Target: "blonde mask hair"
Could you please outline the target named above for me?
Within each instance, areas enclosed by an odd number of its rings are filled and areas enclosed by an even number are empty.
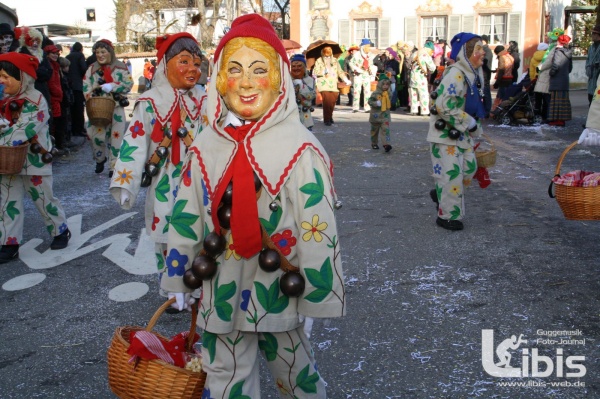
[[[281,74],[279,68],[279,63],[278,54],[273,47],[261,39],[250,37],[237,37],[232,39],[225,45],[221,54],[221,62],[216,81],[216,89],[221,96],[224,96],[227,91],[227,65],[232,55],[245,46],[258,52],[268,60],[269,66],[268,75],[272,91],[278,92],[281,82]]]

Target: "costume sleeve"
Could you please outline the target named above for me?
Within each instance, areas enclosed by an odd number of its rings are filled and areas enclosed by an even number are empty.
[[[313,71],[313,75],[318,78],[323,76],[324,74],[324,64],[321,59],[322,58],[320,58],[316,60]]]
[[[208,229],[203,218],[205,208],[208,204],[208,196],[205,192],[205,187],[199,163],[199,154],[196,147],[192,146],[188,152],[182,172],[181,180],[174,204],[169,227],[166,264],[167,270],[161,281],[161,288],[168,292],[191,292],[192,290],[185,286],[182,278],[186,270],[190,268],[194,259],[200,252],[205,233]]]
[[[376,104],[376,100],[377,102],[380,98],[381,100],[381,92],[377,91],[374,91],[371,95],[368,100],[368,104],[373,108],[379,108],[380,106]]]
[[[438,116],[453,126],[458,130],[463,132],[467,131],[474,118],[464,111],[466,94],[466,86],[464,74],[459,68],[450,68],[449,72],[445,74],[437,90],[438,95],[435,102],[438,112]]]
[[[123,209],[130,209],[134,206],[136,198],[140,190],[142,175],[144,171],[145,165],[151,155],[150,151],[152,144],[151,140],[154,124],[151,122],[156,121],[154,110],[149,101],[143,101],[135,104],[132,119],[127,130],[124,134],[123,140],[117,161],[114,170],[116,172],[110,185],[109,191],[118,203],[120,204],[121,190],[127,190],[130,194],[130,201],[122,205]]]
[[[302,104],[306,106],[312,105],[312,100],[316,97],[314,85],[315,86],[314,78],[310,77],[304,77],[302,80],[303,84],[300,88],[299,93],[302,99]],[[305,104],[306,101],[309,104]]]
[[[124,63],[124,68],[117,68],[112,72],[113,76],[114,82],[117,86],[114,91],[115,93],[125,94],[130,92],[133,86],[133,81],[131,75],[128,70]]]
[[[302,297],[298,302],[298,313],[311,317],[321,317],[326,318],[343,316],[345,312],[345,292],[339,240],[334,212],[334,204],[332,180],[330,173],[322,159],[315,152],[307,151],[302,156],[286,184],[286,188],[299,232],[297,243],[297,252],[298,266],[305,280],[305,290]]]
[[[83,79],[83,90],[84,96],[86,100],[90,98],[92,94],[93,91],[97,85],[95,87],[96,78],[91,74],[92,69],[90,66],[86,71],[86,72]]]
[[[428,72],[431,73],[432,73],[436,70],[436,66],[432,58],[428,55],[422,57],[422,59]]]

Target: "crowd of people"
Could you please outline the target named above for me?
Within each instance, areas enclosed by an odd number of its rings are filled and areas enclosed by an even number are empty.
[[[62,49],[33,28],[10,29],[0,23],[0,84],[4,85],[4,96],[0,103],[0,145],[14,147],[27,146],[28,157],[20,170],[0,176],[0,195],[2,199],[0,264],[17,258],[23,234],[25,192],[32,198],[52,237],[52,250],[65,249],[70,237],[65,212],[52,190],[52,161],[74,136],[87,135],[91,144],[96,174],[108,169],[111,180],[108,190],[122,209],[132,208],[141,189],[147,188],[145,227],[154,242],[161,294],[173,300],[177,312],[198,305],[207,397],[260,396],[258,350],[266,354],[267,365],[280,389],[295,397],[326,397],[326,384],[320,376],[309,340],[314,318],[342,317],[346,312],[346,296],[335,212],[340,206],[333,183],[333,163],[313,133],[312,111],[319,96],[325,126],[334,126],[334,110],[342,88],[349,88],[347,105],[355,112],[369,113],[370,149],[392,151],[390,132],[391,113],[403,109],[407,114],[429,117],[427,137],[432,165],[433,187],[429,194],[436,207],[436,224],[446,230],[462,230],[466,187],[473,178],[483,186],[490,183],[475,157],[475,139],[482,134],[482,121],[495,112],[490,87],[498,88],[497,99],[504,100],[523,79],[517,42],[495,46],[495,63],[487,36],[462,31],[449,42],[428,40],[418,49],[412,42],[399,42],[374,55],[369,38],[347,49],[341,61],[333,45],[324,45],[310,64],[304,53],[289,56],[270,23],[255,13],[237,18],[217,46],[212,61],[205,56],[196,39],[188,33],[165,34],[156,38],[156,58],[144,64],[145,92],[136,100],[129,122],[123,109],[129,105],[126,96],[133,86],[131,62],[117,60],[113,44],[104,38],[94,43],[92,56],[86,59],[78,42],[66,58],[60,56]],[[572,64],[568,35],[556,28],[549,36],[549,43],[541,43],[527,74],[535,85],[546,120],[559,127],[571,118],[567,81]],[[84,103],[93,99],[108,99],[115,104],[112,117],[102,123],[90,120],[85,127]],[[600,115],[591,92],[589,124],[581,137],[581,143],[600,145]],[[587,70],[589,77],[600,75],[600,27],[596,27]],[[311,384],[297,385],[298,378],[310,378]]]

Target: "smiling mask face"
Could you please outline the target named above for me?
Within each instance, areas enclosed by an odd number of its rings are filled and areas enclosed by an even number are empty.
[[[200,67],[201,63],[201,59],[198,56],[190,54],[186,49],[172,58],[167,63],[167,77],[170,84],[173,88],[187,90],[192,89],[198,81],[201,75]]]

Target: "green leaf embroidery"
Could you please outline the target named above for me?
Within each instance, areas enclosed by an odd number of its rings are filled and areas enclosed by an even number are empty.
[[[29,164],[38,168],[42,168],[44,165],[44,164],[41,160],[40,154],[33,154],[29,153],[28,152],[27,157]]]
[[[324,193],[324,187],[323,180],[319,172],[315,169],[313,169],[315,176],[316,183],[308,183],[301,187],[300,190],[302,193],[309,195],[304,207],[306,209],[316,205],[322,200]]]
[[[151,104],[152,103],[148,103],[148,107],[147,105],[145,112],[148,113],[152,113],[153,115],[154,111],[154,110]]]
[[[183,212],[188,202],[187,200],[179,200],[174,205],[172,214],[170,219],[170,223],[177,232],[179,234],[183,237],[198,241],[198,237],[194,231],[191,227],[197,220],[200,216],[189,213]]]
[[[176,165],[174,170],[171,176],[172,176],[173,179],[177,179],[178,178],[181,176],[181,170],[183,165],[183,161]]]
[[[168,202],[168,199],[166,195],[167,195],[170,190],[169,178],[167,174],[165,174],[161,179],[157,185],[155,191],[155,195],[156,199],[160,202]]]
[[[473,161],[467,161],[467,169],[465,172],[466,175],[475,173],[477,166],[477,164],[476,159],[473,159]]]
[[[117,122],[123,122],[123,119],[121,115],[115,113],[114,115],[113,113],[113,119]]]
[[[131,146],[127,141],[123,141],[121,148],[120,155],[120,160],[123,162],[131,162],[135,160],[131,155],[140,147],[136,146]]]
[[[50,203],[46,205],[46,208],[45,208],[48,213],[53,216],[58,216],[58,208]]]
[[[304,298],[310,302],[317,303],[321,302],[332,292],[333,282],[333,273],[329,256],[322,265],[320,270],[306,268],[306,275],[309,281],[316,289]]]
[[[266,219],[260,218],[259,218],[261,223],[269,236],[273,234],[276,230],[282,215],[282,211],[281,207],[278,207],[277,211],[271,213],[270,217],[268,222]]]
[[[29,123],[25,128],[25,133],[28,140],[34,137],[37,133],[35,129],[35,126],[37,126],[33,123]]]
[[[454,164],[453,167],[454,168],[446,173],[449,175],[450,179],[449,179],[450,181],[456,178],[460,175],[460,168],[458,164]]]
[[[232,387],[228,399],[253,399],[248,396],[242,394],[242,388],[246,380],[242,380],[238,382]]]
[[[451,217],[450,219],[453,220],[457,219],[460,215],[460,209],[459,207],[455,205],[453,209],[450,213]]]
[[[296,383],[299,388],[306,393],[316,393],[317,389],[316,388],[316,384],[319,380],[319,374],[316,372],[309,374],[309,365],[301,370],[296,379]]]
[[[440,148],[439,148],[438,144],[433,144],[432,147],[432,155],[436,158],[441,158],[440,152]]]
[[[102,146],[104,145],[104,141],[99,139],[100,138],[94,138],[94,142],[96,146]]]
[[[276,360],[277,356],[278,347],[278,343],[276,339],[273,334],[264,332],[263,335],[265,338],[265,340],[259,340],[259,346],[260,350],[264,351],[265,357],[267,361],[272,361]]]
[[[215,356],[217,339],[217,335],[216,334],[205,331],[204,331],[202,335],[202,346],[207,349],[210,358],[209,361],[211,364],[214,360]]]
[[[268,313],[279,314],[289,305],[289,298],[283,294],[279,296],[280,289],[279,288],[279,278],[277,278],[271,285],[268,290],[261,282],[254,282],[257,298],[260,304],[265,310]]]
[[[6,212],[11,219],[12,220],[14,220],[15,216],[20,214],[20,211],[15,207],[16,201],[11,201],[7,204],[6,211]]]
[[[54,225],[51,224],[46,226],[47,231],[51,236],[54,229]]]
[[[214,307],[217,314],[220,319],[228,322],[231,321],[231,316],[233,312],[233,307],[227,301],[233,297],[236,291],[236,285],[233,281],[229,283],[219,286],[219,281],[218,276],[215,280],[215,302]]]
[[[29,193],[31,197],[34,202],[38,200],[40,198],[39,193],[37,189],[33,187],[31,187],[29,191]]]
[[[118,158],[119,152],[119,148],[117,147],[110,147],[111,152],[114,158]]]
[[[157,264],[157,268],[159,271],[163,269],[164,269],[165,265],[164,262],[164,258],[161,253],[156,253],[155,256],[156,256]]]
[[[295,347],[291,348],[282,348],[286,351],[290,353],[295,353],[297,350],[300,344],[300,341]]]

